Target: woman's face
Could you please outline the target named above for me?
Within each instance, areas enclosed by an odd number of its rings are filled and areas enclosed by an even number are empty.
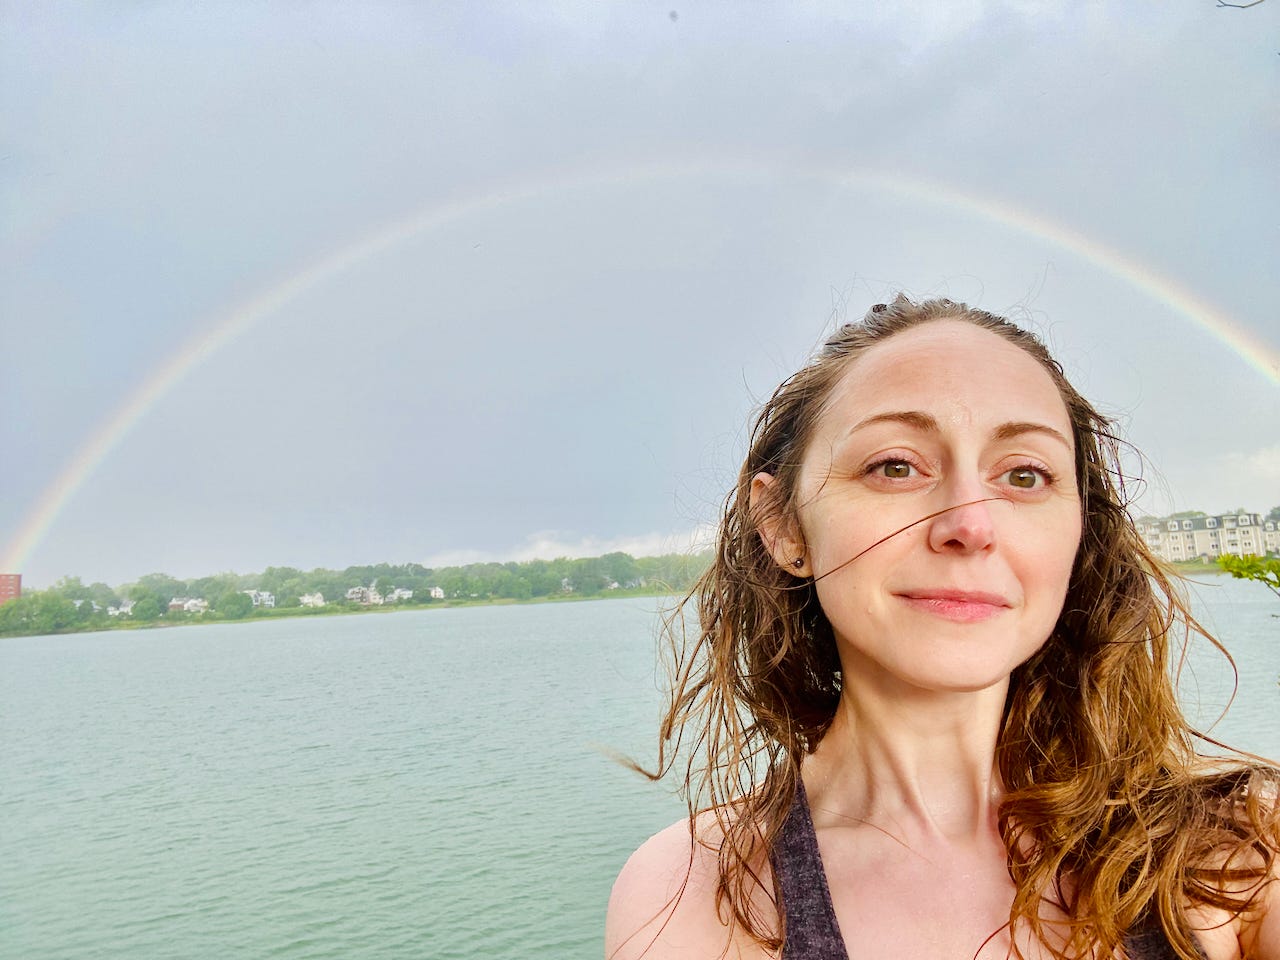
[[[865,682],[906,693],[912,690],[979,690],[1002,682],[1046,641],[1061,611],[1082,531],[1071,423],[1057,388],[1039,362],[1003,338],[963,321],[931,322],[892,337],[854,360],[833,391],[802,459],[797,502],[803,540],[794,553],[773,543],[780,562],[804,554],[804,566],[792,571],[815,577],[818,598],[837,639],[846,685]]]

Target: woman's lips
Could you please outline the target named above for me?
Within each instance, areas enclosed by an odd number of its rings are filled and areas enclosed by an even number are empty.
[[[977,622],[989,619],[1009,609],[1011,605],[1005,598],[997,594],[981,592],[946,590],[914,590],[897,594],[901,599],[914,609],[957,622]]]

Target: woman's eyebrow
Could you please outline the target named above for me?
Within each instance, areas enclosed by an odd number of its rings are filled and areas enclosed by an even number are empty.
[[[940,432],[939,422],[933,416],[922,411],[891,411],[874,415],[858,422],[847,431],[846,436],[851,435],[865,428],[882,423],[894,423],[906,425],[922,432],[933,433]],[[1069,450],[1074,448],[1073,442],[1060,431],[1046,424],[1032,421],[1011,421],[1000,425],[992,431],[992,439],[997,442],[1013,439],[1028,433],[1040,433],[1058,441]]]
[[[1033,432],[1044,434],[1058,441],[1070,450],[1074,448],[1074,443],[1058,430],[1043,423],[1024,421],[1004,423],[994,430],[992,436],[994,440],[999,441],[1013,439],[1027,433]]]
[[[846,435],[851,435],[862,429],[881,423],[900,423],[914,428],[923,432],[940,432],[938,422],[932,415],[919,411],[892,411],[871,416],[855,424],[848,430]]]

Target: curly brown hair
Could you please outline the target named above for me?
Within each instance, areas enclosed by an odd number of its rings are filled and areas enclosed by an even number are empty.
[[[671,698],[661,726],[655,779],[682,767],[691,825],[701,810],[715,815],[718,862],[717,904],[723,916],[769,950],[781,947],[786,910],[776,883],[766,890],[777,912],[759,907],[764,864],[794,800],[802,758],[815,750],[831,723],[842,692],[835,640],[811,578],[798,579],[780,567],[759,536],[763,510],[784,521],[797,517],[797,483],[802,456],[835,386],[857,356],[904,330],[937,320],[962,320],[998,335],[1036,358],[1057,386],[1072,424],[1083,531],[1063,609],[1050,638],[1011,677],[995,758],[1006,789],[998,820],[1016,890],[1009,922],[1026,926],[1057,957],[1116,954],[1126,930],[1158,918],[1180,958],[1199,960],[1186,911],[1199,904],[1241,913],[1252,908],[1280,849],[1276,808],[1280,771],[1258,758],[1203,758],[1176,699],[1172,671],[1191,632],[1218,643],[1197,623],[1175,583],[1150,551],[1130,518],[1115,426],[1076,392],[1039,338],[1002,317],[943,299],[915,303],[901,295],[891,304],[874,305],[862,321],[841,326],[807,365],[782,383],[761,408],[750,435],[749,452],[724,507],[712,564],[665,624],[672,657]],[[1039,916],[1044,898],[1060,904],[1072,927],[1068,943],[1051,946]],[[775,477],[767,503],[751,508],[752,479],[763,471]],[[698,628],[685,633],[684,610],[696,607]]]

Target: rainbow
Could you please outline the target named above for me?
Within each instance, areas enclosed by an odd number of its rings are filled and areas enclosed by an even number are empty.
[[[887,193],[929,206],[945,208],[1010,229],[1051,244],[1125,282],[1154,301],[1162,303],[1223,342],[1265,376],[1280,385],[1280,352],[1183,284],[1114,249],[1068,227],[996,199],[962,191],[942,183],[871,171],[828,168],[737,158],[716,158],[690,162],[631,165],[601,172],[562,171],[542,179],[434,204],[370,233],[350,245],[319,258],[236,306],[178,349],[134,390],[76,453],[39,497],[0,558],[0,570],[21,571],[70,500],[145,416],[196,367],[304,293],[421,235],[482,212],[568,190],[605,186],[627,186],[649,180],[669,180],[708,175],[737,175],[752,179],[810,179],[844,189]]]

